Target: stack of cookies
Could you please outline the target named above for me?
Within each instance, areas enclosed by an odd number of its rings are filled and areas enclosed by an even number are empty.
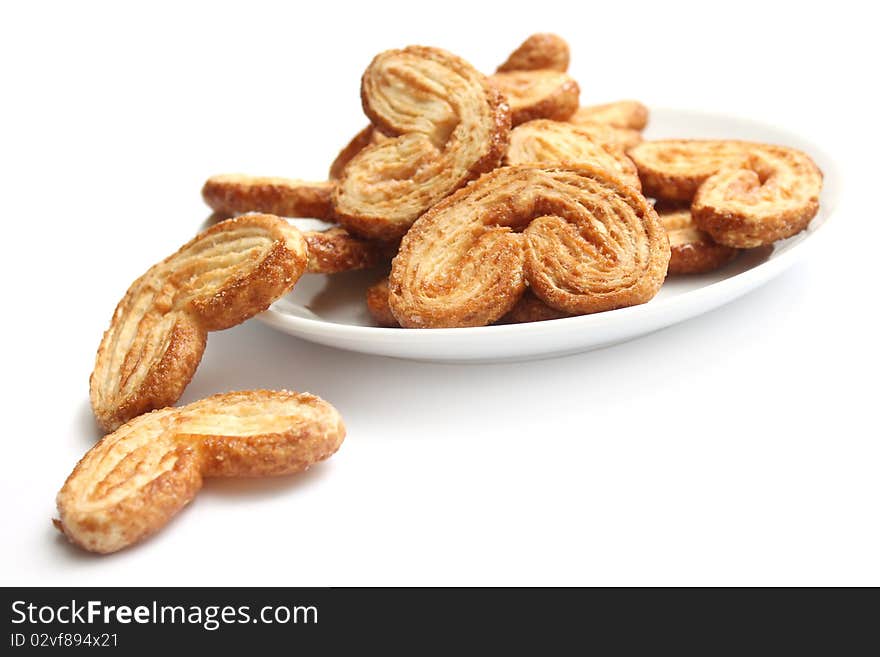
[[[212,176],[203,187],[203,196],[218,218],[250,212],[323,219],[338,225],[328,231],[307,233],[309,245],[321,245],[320,256],[310,257],[309,271],[327,273],[384,265],[387,272],[367,293],[367,306],[380,327],[445,328],[544,320],[603,311],[646,302],[656,294],[668,274],[702,273],[725,265],[742,249],[765,245],[802,231],[817,212],[822,174],[808,156],[789,147],[728,140],[642,140],[649,113],[644,104],[631,100],[580,106],[580,85],[567,73],[570,57],[568,43],[554,34],[533,34],[492,75],[483,75],[462,59],[441,49],[416,46],[380,53],[365,70],[361,85],[362,104],[370,124],[349,141],[332,163],[326,182],[233,175]]]

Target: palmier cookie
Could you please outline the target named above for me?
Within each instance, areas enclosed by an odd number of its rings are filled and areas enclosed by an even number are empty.
[[[562,72],[567,71],[570,60],[570,50],[567,42],[556,34],[548,33],[537,33],[530,36],[515,50],[511,54],[504,63],[497,68],[497,72],[537,70],[550,70]]]
[[[689,209],[680,209],[660,210],[658,214],[661,222],[666,231],[670,241],[671,255],[668,270],[668,274],[691,274],[712,271],[721,267],[733,259],[739,253],[738,249],[715,243],[708,234],[696,227]]]
[[[699,188],[693,201],[691,209],[695,223],[718,243],[737,248],[753,248],[795,235],[805,229],[818,211],[823,178],[820,170],[807,155],[797,150],[780,146],[758,145],[750,148],[748,158],[732,167],[724,167],[707,179]]]
[[[536,296],[553,308],[572,314],[586,314],[643,303],[655,296],[665,278],[669,257],[669,242],[655,212],[642,195],[605,169],[583,164],[559,166],[526,165],[498,168],[431,208],[413,226],[403,240],[391,269],[389,303],[394,316],[403,327],[450,327],[487,325],[499,319],[516,304],[528,284]]]
[[[593,164],[610,171],[638,190],[642,188],[635,165],[626,155],[622,146],[597,141],[587,132],[570,123],[539,119],[519,125],[511,131],[511,138],[505,161],[508,166],[533,162],[552,164],[560,164],[565,162]]]
[[[91,404],[99,425],[106,431],[112,431],[124,422],[147,411],[173,404],[180,396],[194,373],[205,347],[207,332],[231,327],[266,309],[271,303],[291,289],[307,266],[307,246],[300,232],[282,219],[269,215],[249,214],[221,222],[204,231],[174,254],[152,267],[132,284],[117,307],[99,348],[90,381]]]
[[[502,93],[510,105],[512,122],[513,126],[532,120],[542,118],[564,121],[574,113],[578,106],[580,89],[577,82],[566,73],[549,70],[537,70],[533,71],[512,71],[493,74],[489,79],[492,85]]]
[[[160,529],[198,493],[204,477],[251,477],[297,473],[335,453],[344,439],[345,429],[340,415],[330,404],[313,395],[281,391],[259,390],[219,394],[182,407],[157,410],[137,417],[105,437],[89,450],[73,470],[57,497],[59,519],[54,522],[70,541],[91,552],[110,553],[132,545]]]
[[[648,108],[643,104],[634,100],[624,100],[610,103],[579,107],[569,120],[575,123],[587,122],[603,124],[620,129],[641,131],[646,127],[649,115]]]
[[[334,183],[330,181],[314,182],[276,177],[260,177],[241,174],[225,174],[213,176],[206,181],[202,190],[202,195],[207,205],[217,212],[226,214],[230,216],[250,212],[264,213],[286,217],[303,217],[330,220],[334,218],[331,201]]]
[[[569,46],[560,36],[552,34],[533,34],[498,68],[498,72],[521,70],[531,70],[546,69],[563,72],[567,70],[569,59]],[[365,147],[391,139],[369,125],[352,138],[336,157],[330,167],[328,178],[334,181],[340,177],[344,168],[352,158]]]
[[[488,84],[486,78],[465,61],[445,51],[434,48],[413,46],[400,50],[389,50],[376,56],[363,75],[361,93],[364,110],[376,128],[394,138],[365,147],[343,169],[332,196],[335,212],[340,223],[355,234],[370,238],[388,240],[400,237],[425,210],[470,180],[498,165],[506,152],[510,127],[509,107],[501,95]]]
[[[718,243],[737,248],[749,248],[771,243],[798,233],[806,227],[817,212],[822,184],[822,173],[806,154],[791,148],[742,141],[700,140],[664,140],[644,143],[630,150],[629,154],[637,166],[646,194],[665,200],[682,201],[693,200],[691,208],[695,223]]]

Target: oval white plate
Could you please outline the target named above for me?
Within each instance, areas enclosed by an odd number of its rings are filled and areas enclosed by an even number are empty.
[[[646,138],[734,138],[781,144],[798,148],[811,155],[825,174],[819,212],[805,232],[767,248],[747,251],[721,270],[703,275],[669,277],[656,297],[647,304],[597,314],[535,323],[471,328],[406,330],[375,327],[365,307],[365,289],[379,278],[379,272],[354,272],[331,276],[305,275],[291,292],[259,316],[260,320],[279,330],[316,343],[353,351],[402,358],[436,361],[481,362],[536,359],[581,352],[632,339],[714,309],[758,287],[786,269],[802,256],[835,209],[841,184],[832,160],[817,146],[806,139],[769,124],[729,116],[670,109],[654,109]]]

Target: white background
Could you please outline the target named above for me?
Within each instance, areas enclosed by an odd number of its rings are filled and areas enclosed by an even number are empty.
[[[126,3],[4,4],[0,14],[0,180],[3,240],[2,547],[0,581],[6,585],[681,584],[880,584],[880,552],[877,405],[877,107],[868,96],[877,88],[878,47],[872,19],[847,3],[648,3],[444,3],[318,3],[149,3],[136,10]],[[837,158],[846,178],[845,199],[810,258],[759,291],[708,315],[618,347],[558,360],[488,366],[443,366],[356,355],[304,343],[254,322],[212,336],[184,402],[234,388],[285,387],[318,393],[340,409],[350,433],[338,455],[301,476],[259,481],[210,481],[190,506],[153,539],[115,555],[97,558],[69,546],[51,526],[55,494],[80,456],[99,436],[88,407],[88,380],[99,339],[119,298],[137,275],[185,242],[208,214],[198,192],[208,174],[231,171],[320,179],[340,146],[365,123],[359,104],[359,75],[375,52],[414,43],[446,47],[488,72],[533,31],[557,31],[570,41],[585,104],[635,96],[650,105],[725,111],[775,123],[809,136]]]

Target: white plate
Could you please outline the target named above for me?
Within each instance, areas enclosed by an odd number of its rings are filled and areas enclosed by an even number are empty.
[[[483,362],[544,358],[586,351],[638,337],[714,309],[758,287],[788,268],[801,257],[827,222],[837,203],[841,183],[833,162],[823,150],[805,138],[768,124],[729,116],[670,109],[654,109],[646,135],[648,139],[679,137],[702,138],[735,138],[794,146],[811,155],[825,174],[819,212],[805,232],[769,247],[745,252],[726,267],[706,275],[668,277],[659,294],[647,304],[597,314],[535,323],[468,328],[411,330],[375,327],[365,307],[365,289],[379,278],[379,272],[365,271],[327,276],[305,274],[293,291],[259,316],[260,320],[279,330],[316,343],[353,351],[401,358],[436,361]]]

